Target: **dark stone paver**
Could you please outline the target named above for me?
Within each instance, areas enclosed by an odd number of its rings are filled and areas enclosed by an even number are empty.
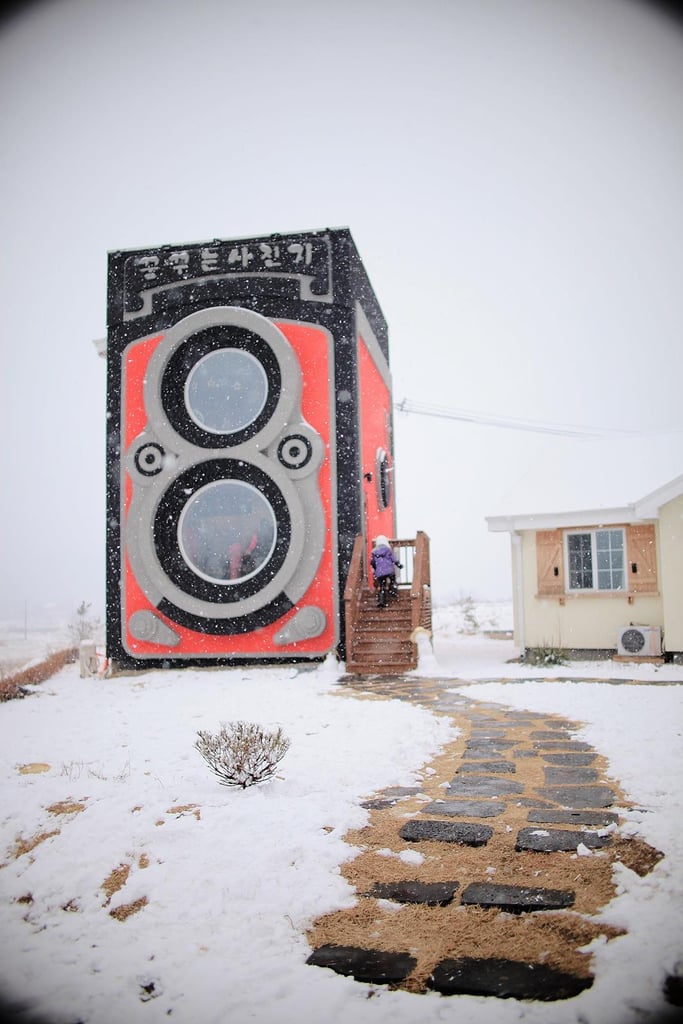
[[[460,888],[460,883],[456,881],[448,882],[424,882],[411,880],[400,882],[374,883],[373,887],[366,895],[378,899],[386,899],[402,903],[421,904],[432,906],[445,906],[452,902],[456,891]]]
[[[496,817],[504,812],[506,806],[503,802],[460,800],[449,800],[447,801],[433,801],[421,809],[421,813],[436,814],[453,817]]]
[[[516,767],[514,762],[504,760],[502,761],[484,761],[466,762],[462,763],[458,770],[459,773],[516,773]]]
[[[575,900],[575,892],[567,890],[558,890],[539,887],[526,887],[489,883],[471,883],[463,892],[461,901],[463,905],[474,905],[491,908],[496,908],[511,913],[519,913],[531,911],[563,909],[572,906]]]
[[[514,780],[495,776],[489,776],[454,777],[446,791],[447,796],[469,795],[474,796],[494,796],[512,794],[520,794],[524,792],[523,784]]]
[[[500,759],[505,758],[507,751],[498,746],[481,745],[473,746],[468,745],[465,750],[463,757],[469,761],[482,761]]]
[[[500,737],[494,737],[490,739],[478,738],[469,739],[466,745],[466,749],[478,749],[482,747],[491,747],[508,748],[514,746],[517,741]]]
[[[560,810],[552,808],[545,809],[537,807],[529,811],[526,819],[530,822],[539,822],[551,824],[575,824],[599,826],[606,826],[613,823],[617,823],[619,819],[618,815],[612,812],[596,810]]]
[[[397,803],[398,798],[389,799],[377,798],[361,802],[361,808],[372,810],[382,810],[393,806]]]
[[[560,729],[555,730],[544,730],[532,731],[530,734],[530,738],[534,740],[552,741],[561,740],[571,740],[571,737],[569,733]]]
[[[553,808],[555,805],[549,802],[534,798],[522,797],[514,801],[517,806],[525,807],[540,808],[544,807]]]
[[[438,964],[428,981],[428,986],[444,995],[457,995],[462,994],[546,1001],[553,1001],[572,998],[592,985],[593,978],[583,978],[557,971],[545,964],[532,964],[500,958],[483,959],[470,957],[447,959]]]
[[[580,808],[607,807],[613,805],[615,793],[607,786],[594,785],[578,786],[564,785],[552,787],[542,787],[536,790],[539,795],[565,807]]]
[[[582,741],[571,740],[561,741],[554,741],[548,740],[536,742],[534,745],[536,749],[544,751],[563,751],[583,752],[594,751],[590,744]]]
[[[494,830],[489,826],[473,823],[455,823],[430,820],[411,820],[402,827],[399,834],[405,840],[410,842],[429,841],[440,841],[475,847],[486,845]]]
[[[387,798],[401,798],[411,796],[421,792],[420,786],[397,786],[395,787],[388,787],[382,791],[382,795]]]
[[[548,785],[581,784],[596,783],[600,777],[598,771],[592,768],[568,766],[553,766],[544,768],[545,781]]]
[[[416,966],[416,959],[406,952],[395,953],[357,947],[328,944],[317,949],[307,958],[306,964],[329,968],[342,975],[351,976],[357,981],[372,984],[394,984],[402,982]]]
[[[575,851],[580,843],[590,849],[599,849],[611,844],[610,836],[601,836],[594,832],[559,829],[544,829],[524,828],[519,831],[515,847],[517,851],[525,850],[537,852],[558,852]]]
[[[594,762],[597,756],[597,753],[569,753],[547,753],[543,755],[545,761],[554,765],[581,766],[587,766]]]

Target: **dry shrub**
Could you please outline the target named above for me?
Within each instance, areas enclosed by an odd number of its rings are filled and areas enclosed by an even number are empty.
[[[44,661],[25,669],[0,681],[0,702],[3,702],[24,697],[29,692],[24,687],[39,684],[45,681],[66,665],[72,663],[76,660],[77,652],[73,647],[49,655]]]
[[[243,788],[265,781],[273,776],[278,765],[290,746],[290,742],[279,727],[275,732],[267,732],[255,723],[238,721],[223,725],[217,734],[199,730],[195,746],[222,785],[235,786]]]

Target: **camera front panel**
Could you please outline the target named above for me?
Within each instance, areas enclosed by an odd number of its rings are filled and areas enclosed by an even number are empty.
[[[121,355],[121,637],[124,650],[133,659],[268,659],[323,656],[337,644],[336,523],[333,471],[334,458],[332,338],[320,325],[289,321],[273,321],[251,310],[225,305],[199,310],[156,334],[128,342]]]

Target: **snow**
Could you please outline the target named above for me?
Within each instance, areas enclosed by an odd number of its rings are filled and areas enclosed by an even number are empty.
[[[322,913],[353,905],[356,895],[340,874],[340,864],[356,855],[342,837],[369,819],[360,803],[384,787],[414,785],[433,772],[428,763],[456,733],[450,719],[401,700],[360,700],[338,684],[344,669],[331,658],[320,666],[156,671],[114,678],[81,679],[76,664],[33,689],[30,697],[1,704],[0,927],[3,938],[0,987],[6,999],[31,1004],[43,1019],[57,1024],[173,1021],[190,1024],[305,1022],[391,1024],[544,1022],[558,1024],[624,1024],[661,1019],[663,979],[683,957],[679,922],[683,892],[682,783],[683,667],[592,662],[534,670],[509,661],[516,653],[511,640],[495,636],[511,626],[509,604],[460,605],[434,609],[435,643],[421,637],[422,659],[415,676],[439,675],[470,698],[562,715],[583,723],[579,734],[609,760],[609,771],[635,805],[622,828],[663,851],[666,857],[644,878],[616,864],[617,897],[599,913],[602,920],[627,929],[626,936],[594,943],[595,985],[572,1000],[545,1004],[460,996],[419,995],[363,984],[307,964],[306,928]],[[274,779],[244,790],[221,786],[193,747],[197,732],[234,720],[255,721],[267,728],[281,727],[292,743]],[[102,884],[122,864],[130,869],[125,884],[108,900]],[[148,903],[123,922],[108,913],[139,899]],[[14,858],[17,841],[50,833],[35,849]],[[83,810],[54,814],[60,800],[83,804]],[[27,765],[49,766],[42,771],[20,772]],[[407,862],[422,855],[406,849]]]

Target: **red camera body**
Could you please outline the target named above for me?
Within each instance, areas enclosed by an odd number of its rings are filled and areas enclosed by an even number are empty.
[[[343,658],[343,593],[355,536],[394,535],[392,404],[385,323],[349,233],[344,230],[112,253],[109,258],[107,562],[107,646],[110,659],[121,667],[319,660],[334,650]]]

